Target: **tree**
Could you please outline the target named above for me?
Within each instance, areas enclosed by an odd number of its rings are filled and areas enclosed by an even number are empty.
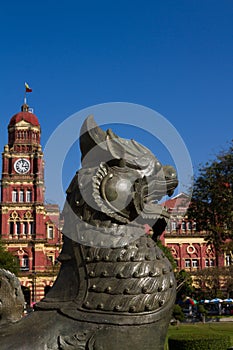
[[[221,283],[220,285],[221,280],[222,270],[224,270],[217,267],[211,267],[213,268],[208,268],[200,270],[197,270],[194,274],[194,279],[196,288],[199,292],[199,298],[204,299],[212,299],[218,297],[222,297],[220,289],[221,289]]]
[[[177,282],[177,300],[182,299],[183,299],[184,296],[190,296],[192,295],[194,291],[194,287],[192,286],[193,282],[190,273],[189,273],[184,270],[180,270],[175,273],[175,277]]]
[[[206,231],[206,241],[214,246],[216,257],[216,264],[219,265],[219,254],[224,245],[232,241],[233,235],[233,141],[232,141],[228,150],[220,152],[214,161],[207,163],[199,168],[199,174],[194,181],[194,184],[191,204],[188,213],[189,218],[195,221],[197,226],[197,230],[202,231]]]
[[[208,313],[204,306],[204,305],[199,303],[197,307],[198,312],[200,315],[202,319],[202,322],[205,323],[207,313]]]
[[[158,247],[162,250],[164,254],[170,262],[172,266],[173,270],[177,267],[177,265],[170,249],[166,246],[164,246],[160,240],[156,240],[158,241],[156,242]]]
[[[175,304],[173,310],[172,317],[173,315],[174,319],[180,322],[184,321],[185,317],[182,309],[178,304]]]
[[[19,271],[19,263],[17,259],[11,253],[7,251],[1,240],[0,243],[0,268],[3,269],[8,270],[13,273],[17,275],[17,274]]]
[[[227,293],[226,297],[228,298],[232,298],[233,296],[233,265],[232,265],[225,268],[224,271],[223,277],[224,279],[223,283],[225,284],[225,288]]]
[[[180,270],[182,271],[175,271],[175,277],[177,285],[176,289],[177,293],[177,299],[181,299],[183,296],[187,296],[191,295],[194,291],[194,287],[192,285],[193,282],[190,273],[189,273],[184,270]],[[170,262],[174,271],[177,267],[177,265],[171,251],[169,247],[164,246],[160,240],[158,240],[157,243],[158,246],[163,252]]]

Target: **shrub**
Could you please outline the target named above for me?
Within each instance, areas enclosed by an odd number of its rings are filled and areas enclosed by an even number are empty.
[[[169,337],[168,341],[169,349],[170,350],[225,350],[230,347],[231,344],[229,336],[218,334],[213,335],[212,333],[211,335],[205,334],[194,334],[190,335],[186,334],[180,334]]]
[[[184,320],[184,314],[181,308],[178,304],[175,304],[173,309],[173,313],[172,316],[177,320],[181,322]]]

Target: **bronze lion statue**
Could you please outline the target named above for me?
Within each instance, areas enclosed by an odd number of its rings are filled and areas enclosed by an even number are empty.
[[[169,216],[168,212],[158,203],[163,196],[172,194],[178,183],[175,169],[170,166],[163,166],[149,150],[135,141],[122,139],[110,130],[104,131],[95,122],[93,117],[89,116],[85,121],[80,132],[80,147],[82,155],[82,167],[75,175],[67,191],[67,198],[64,208],[63,248],[59,258],[61,262],[61,268],[55,284],[43,300],[37,304],[35,312],[10,327],[0,328],[1,349],[32,349],[41,349],[144,350],[162,350],[175,298],[176,284],[171,265],[156,243],[157,239],[165,229]],[[145,231],[145,224],[152,228],[149,236]]]

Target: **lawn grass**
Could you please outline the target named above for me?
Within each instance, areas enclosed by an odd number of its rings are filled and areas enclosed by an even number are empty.
[[[208,323],[204,324],[202,323],[188,324],[181,324],[178,326],[169,326],[167,337],[165,345],[165,350],[169,350],[168,349],[167,341],[169,336],[179,334],[206,334],[210,335],[213,334],[217,334],[217,333],[226,335],[231,337],[231,344],[233,347],[233,322],[210,322],[212,323]]]

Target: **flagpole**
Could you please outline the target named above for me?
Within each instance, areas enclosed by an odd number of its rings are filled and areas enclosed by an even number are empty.
[[[27,104],[27,95],[25,95],[29,92],[32,92],[32,90],[26,82],[25,82],[24,86],[25,84],[24,102],[24,104]]]
[[[24,98],[24,104],[27,104],[26,93],[26,89],[25,87]]]

